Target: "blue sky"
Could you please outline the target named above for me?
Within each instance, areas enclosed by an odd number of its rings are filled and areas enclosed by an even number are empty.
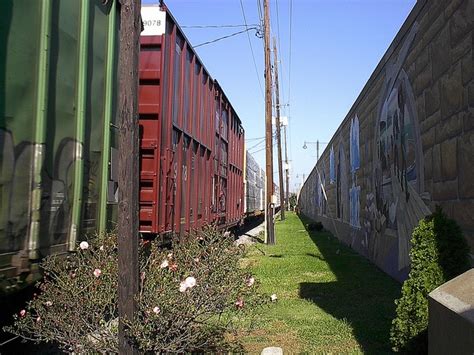
[[[282,115],[289,116],[289,148],[291,163],[290,191],[302,183],[302,175],[310,173],[316,160],[315,145],[309,145],[307,150],[302,149],[304,141],[315,141],[328,142],[347,113],[413,7],[417,0],[292,0],[291,68],[289,68],[289,20],[290,0],[270,0],[272,29],[272,35],[279,36],[280,102],[291,105],[283,108]],[[251,150],[259,163],[264,166],[265,155],[263,142],[250,139],[264,136],[264,102],[258,79],[264,85],[263,71],[264,67],[263,40],[256,37],[253,31],[249,32],[257,66],[258,77],[254,66],[247,35],[243,34],[208,45],[196,49],[210,74],[219,81],[240,117],[245,128],[248,148],[260,143]],[[164,0],[168,7],[181,26],[244,24],[240,0]],[[187,38],[195,45],[236,32],[241,28],[198,29],[184,28]],[[258,0],[242,0],[248,25],[259,23]],[[142,0],[143,4],[159,2],[155,0]],[[291,85],[289,85],[289,74],[291,70]],[[275,163],[274,168],[276,174],[277,168]]]

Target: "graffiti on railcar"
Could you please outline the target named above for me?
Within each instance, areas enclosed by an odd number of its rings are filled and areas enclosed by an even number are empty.
[[[0,128],[0,140],[2,144],[0,148],[0,199],[1,203],[0,226],[0,251],[13,251],[21,249],[28,232],[30,220],[30,211],[32,162],[37,145],[31,142],[25,141],[15,144],[12,132]],[[41,223],[41,246],[48,246],[65,242],[69,229],[71,217],[74,179],[73,175],[74,163],[78,158],[75,153],[77,146],[77,141],[72,138],[63,138],[49,164],[45,163],[46,156],[42,155],[41,188],[42,189],[40,210],[41,220],[45,222]],[[89,228],[95,227],[96,216],[97,212],[96,203],[98,199],[96,185],[100,170],[100,152],[93,153],[91,157],[86,156],[84,160],[84,172],[86,179],[84,186],[84,227]]]
[[[34,145],[29,142],[21,142],[15,146],[12,133],[8,130],[0,129],[0,236],[0,252],[5,252],[18,250],[22,247],[22,243],[27,234],[29,206],[28,201],[30,192],[31,170],[30,166],[33,155]]]

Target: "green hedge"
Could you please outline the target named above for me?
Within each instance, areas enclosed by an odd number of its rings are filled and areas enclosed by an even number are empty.
[[[393,350],[412,353],[427,353],[428,302],[427,297],[429,293],[437,287],[456,276],[464,272],[470,268],[469,255],[469,248],[463,236],[460,228],[454,220],[448,218],[438,206],[435,212],[420,222],[413,232],[411,241],[412,245],[410,252],[411,266],[409,277],[402,286],[401,298],[396,301],[396,318],[392,321],[391,338]]]

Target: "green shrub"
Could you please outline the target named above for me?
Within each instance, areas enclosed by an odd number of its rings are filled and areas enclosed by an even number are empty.
[[[143,352],[197,352],[227,350],[232,344],[225,343],[224,334],[232,329],[232,322],[270,300],[258,293],[258,282],[238,265],[244,251],[233,244],[233,240],[210,228],[186,236],[174,242],[172,250],[161,249],[155,242],[148,242],[140,247],[140,291],[137,297],[138,311],[134,320],[126,323],[126,331],[130,340]],[[81,243],[76,252],[65,257],[55,256],[48,257],[42,265],[45,272],[45,278],[39,285],[40,292],[15,318],[15,324],[7,330],[26,339],[56,343],[66,352],[89,353],[118,353],[118,295],[117,238],[115,234],[103,234],[90,241]]]
[[[413,231],[411,242],[412,246],[410,251],[411,269],[408,279],[402,285],[401,298],[396,301],[396,318],[392,321],[392,325],[390,337],[394,351],[426,353],[427,349],[428,303],[427,297],[430,292],[445,282],[469,269],[469,249],[460,228],[454,220],[450,219],[442,212],[441,208],[437,207],[435,212],[430,216],[420,221],[418,226]]]

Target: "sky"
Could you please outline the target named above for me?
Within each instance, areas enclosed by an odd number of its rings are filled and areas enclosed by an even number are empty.
[[[313,168],[316,161],[316,145],[311,143],[303,150],[303,142],[329,142],[415,4],[417,0],[270,0],[271,35],[277,37],[279,62],[281,115],[288,117],[288,144],[291,178],[289,191],[295,191]],[[246,145],[259,164],[264,168],[265,159],[264,140],[256,138],[264,137],[265,114],[264,109],[264,53],[263,40],[255,35],[255,30],[250,31],[195,49],[211,76],[219,82],[243,123],[246,137]],[[181,26],[238,25],[245,24],[240,0],[165,0],[166,5]],[[193,46],[240,31],[245,28],[207,28],[182,28]],[[241,0],[249,27],[260,23],[258,5],[264,0]],[[278,181],[276,160],[274,164],[274,182]],[[142,0],[142,4],[156,4],[158,0]],[[249,42],[252,46],[256,65],[254,63]],[[326,146],[321,144],[320,154]],[[276,144],[274,154],[276,159]]]

